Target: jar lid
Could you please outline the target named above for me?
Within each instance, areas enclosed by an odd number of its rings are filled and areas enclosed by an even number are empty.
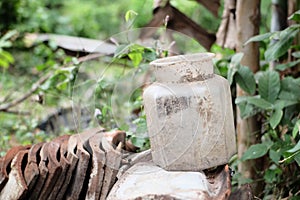
[[[193,54],[173,56],[159,59],[151,62],[150,65],[158,82],[178,82],[176,83],[184,82],[188,82],[201,81],[207,79],[213,75],[213,67],[212,58],[216,55],[212,53],[196,53],[198,54]]]

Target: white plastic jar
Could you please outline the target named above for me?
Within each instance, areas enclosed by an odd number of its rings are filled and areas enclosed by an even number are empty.
[[[167,170],[196,171],[206,169],[227,163],[232,156],[236,153],[236,144],[233,114],[230,89],[228,81],[219,75],[214,74],[213,64],[212,59],[215,55],[211,53],[197,53],[199,54],[182,55],[158,59],[150,63],[151,70],[153,71],[156,81],[145,89],[143,96],[151,147],[152,155],[154,163]]]

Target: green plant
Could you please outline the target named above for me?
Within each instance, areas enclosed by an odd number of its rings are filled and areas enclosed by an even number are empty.
[[[146,122],[142,104],[142,90],[143,84],[139,85],[132,82],[132,78],[138,79],[145,75],[148,68],[148,63],[158,57],[157,50],[133,43],[128,42],[128,43],[119,44],[112,59],[111,63],[107,68],[117,68],[122,69],[120,65],[124,68],[118,72],[115,69],[113,74],[109,75],[108,69],[100,78],[97,83],[95,91],[95,106],[99,113],[97,117],[101,125],[107,128],[107,129],[118,128],[126,131],[128,136],[133,144],[143,149],[149,148],[149,140],[147,134]]]
[[[0,56],[1,67],[5,73],[1,73],[0,82],[0,122],[1,147],[1,154],[4,154],[7,149],[13,145],[34,143],[47,140],[55,136],[38,130],[36,127],[41,118],[45,118],[48,112],[46,110],[59,106],[60,101],[66,97],[70,98],[71,94],[71,89],[77,73],[78,61],[74,58],[67,56],[53,44],[46,45],[42,43],[35,46],[30,53],[32,53],[31,57],[38,58],[32,62],[33,67],[25,64],[21,65],[18,59],[23,56],[19,54],[13,57],[10,52],[15,53],[15,43],[12,43],[10,39],[16,35],[16,31],[9,32],[0,39],[0,44],[2,48],[9,48],[5,55],[11,55],[9,59]],[[4,50],[1,48],[1,54]],[[17,61],[13,62],[15,57]]]
[[[295,24],[281,31],[259,35],[252,38],[245,43],[254,42],[269,42],[262,58],[269,62],[279,61],[283,61],[289,51],[293,51],[292,56],[294,61],[287,61],[284,63],[276,65],[274,71],[270,68],[261,70],[255,74],[247,67],[240,64],[243,54],[236,54],[232,57],[227,76],[229,83],[236,82],[248,95],[236,98],[235,103],[239,106],[241,117],[246,118],[256,114],[260,120],[262,125],[261,132],[261,143],[253,145],[244,153],[239,162],[265,157],[265,171],[257,172],[262,174],[263,180],[265,183],[264,197],[267,199],[276,199],[282,197],[291,197],[295,196],[299,197],[300,183],[300,167],[300,117],[299,113],[300,109],[300,78],[292,76],[298,73],[299,52],[300,44],[292,44],[300,29],[300,24]],[[288,18],[300,23],[300,10]],[[244,179],[244,182],[261,181],[259,180],[254,180]],[[240,178],[238,174],[235,178]]]
[[[4,50],[4,48],[10,48],[12,46],[12,42],[9,40],[17,34],[17,31],[13,30],[11,31],[9,31],[4,35],[0,38],[0,67],[6,69],[10,66],[9,65],[14,63],[14,59],[13,55],[9,52]]]

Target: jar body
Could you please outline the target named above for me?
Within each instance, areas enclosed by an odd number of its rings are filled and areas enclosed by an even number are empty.
[[[153,162],[167,170],[196,171],[214,167],[228,162],[230,158],[236,151],[236,145],[231,97],[230,89],[227,80],[217,75],[203,73],[199,79],[182,80],[184,73],[179,75],[179,81],[156,82],[145,89],[143,96],[145,109],[147,120],[148,131],[150,139]],[[189,71],[189,64],[185,63],[183,70]],[[212,64],[209,62],[211,66],[206,66],[212,68]],[[192,66],[195,67],[195,62]]]

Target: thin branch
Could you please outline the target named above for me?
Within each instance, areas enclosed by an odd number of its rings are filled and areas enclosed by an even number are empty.
[[[31,113],[27,111],[21,111],[9,110],[5,110],[7,111],[2,111],[9,114],[22,115],[30,115]]]
[[[33,84],[31,89],[26,93],[22,96],[13,100],[10,102],[0,105],[0,112],[9,112],[9,109],[19,104],[29,98],[33,93],[37,91],[42,84],[51,77],[52,73],[48,73],[40,78],[37,82]],[[98,54],[90,54],[86,56],[80,57],[78,59],[78,63],[80,63],[98,58],[104,55],[102,54]],[[63,67],[67,66],[68,65],[74,64],[74,62],[71,62],[67,64],[62,66]]]
[[[87,61],[96,59],[104,55],[100,53],[93,53],[95,54],[91,54],[84,56],[78,58],[78,62],[81,63]]]
[[[22,96],[10,102],[0,105],[0,111],[8,111],[8,109],[17,105],[25,100],[31,96],[34,92],[38,90],[39,86],[45,82],[51,75],[51,73],[49,73],[44,76],[43,76],[34,84],[33,85],[31,89],[26,93]]]

